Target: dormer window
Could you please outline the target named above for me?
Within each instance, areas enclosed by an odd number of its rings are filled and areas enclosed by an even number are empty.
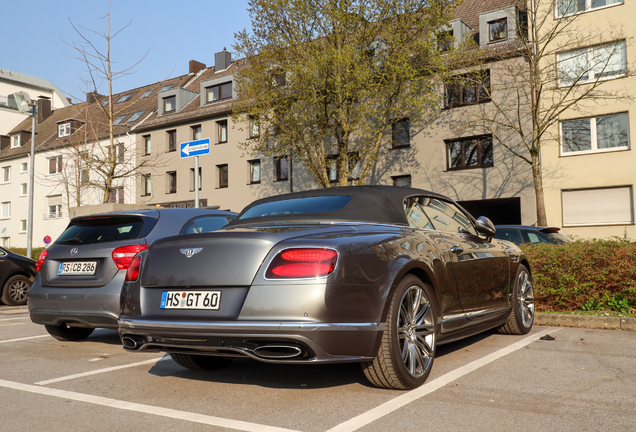
[[[11,139],[11,148],[16,148],[20,147],[21,143],[21,136],[19,135],[13,135]]]
[[[212,102],[220,100],[232,98],[232,82],[224,83],[212,86],[206,88],[206,102]]]
[[[58,126],[58,138],[66,137],[71,135],[71,123],[70,122],[68,123],[59,124]]]
[[[489,42],[494,42],[504,40],[508,38],[508,31],[507,18],[503,18],[488,22]]]
[[[448,31],[443,31],[438,37],[438,47],[439,51],[443,52],[450,51],[453,45],[454,35],[453,30]]]
[[[174,112],[176,109],[176,97],[175,95],[163,98],[163,112],[165,113]]]
[[[133,94],[132,92],[127,94],[126,94],[122,96],[122,97],[118,99],[116,103],[120,103],[125,102],[129,100]]]

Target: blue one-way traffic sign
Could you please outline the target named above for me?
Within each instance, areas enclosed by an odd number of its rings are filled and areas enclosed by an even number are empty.
[[[185,142],[180,144],[180,157],[183,158],[202,155],[210,153],[210,142],[209,138],[205,138],[207,139],[203,139],[189,142]]]

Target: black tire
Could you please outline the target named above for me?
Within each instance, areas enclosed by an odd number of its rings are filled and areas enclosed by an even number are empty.
[[[60,341],[77,341],[82,340],[88,337],[95,330],[94,328],[78,327],[70,327],[63,323],[60,325],[45,325],[46,329],[51,336]]]
[[[175,362],[181,366],[193,370],[216,370],[227,366],[232,363],[232,359],[218,356],[208,356],[171,353],[169,353],[170,355]]]
[[[400,282],[391,300],[387,317],[386,325],[379,350],[375,359],[371,362],[362,363],[362,367],[366,377],[373,385],[382,388],[406,390],[416,388],[425,382],[431,371],[436,350],[437,318],[432,288],[413,275],[409,275]]]
[[[15,275],[7,280],[3,288],[1,299],[4,304],[12,306],[23,305],[27,304],[27,294],[32,284],[31,280],[27,277],[22,275]]]
[[[513,294],[511,311],[507,322],[498,328],[498,331],[503,334],[518,335],[525,335],[531,330],[534,319],[534,297],[532,283],[532,279],[529,271],[524,265],[520,264],[516,276]]]

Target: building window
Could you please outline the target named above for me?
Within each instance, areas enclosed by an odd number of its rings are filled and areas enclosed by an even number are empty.
[[[392,148],[399,148],[410,147],[410,122],[408,118],[404,119],[397,120],[392,123]]]
[[[212,86],[206,88],[206,102],[212,102],[220,100],[232,98],[232,82],[225,83]]]
[[[275,170],[275,177],[276,181],[283,181],[288,180],[289,166],[289,161],[287,157],[280,157],[274,158]]]
[[[80,172],[80,182],[81,186],[86,186],[89,184],[90,180],[89,175],[89,171],[86,169],[81,169]]]
[[[349,176],[348,180],[355,180],[359,179],[360,173],[360,160],[359,156],[357,152],[350,152],[348,159],[348,165]],[[331,183],[335,183],[339,181],[339,176],[337,170],[337,163],[338,155],[332,155],[328,157],[328,176]]]
[[[6,248],[6,249],[10,248],[10,237],[3,237],[1,238],[2,242],[2,247]]]
[[[21,162],[21,171],[22,173],[26,173],[28,170],[28,164],[27,162],[23,162],[22,164]]]
[[[176,130],[167,131],[168,148],[167,151],[169,152],[176,151]]]
[[[58,125],[58,138],[60,138],[70,136],[71,132],[71,124],[69,123],[66,123]]]
[[[494,163],[493,154],[493,142],[491,134],[482,136],[472,137],[445,141],[447,148],[447,162],[448,170],[468,169],[475,168],[492,167]]]
[[[119,98],[116,103],[122,103],[127,101],[132,97],[133,93],[134,92],[129,92],[131,93],[128,93]]]
[[[222,165],[217,165],[218,175],[218,187],[221,188],[227,188],[228,186],[228,166],[229,165],[226,164]]]
[[[5,166],[7,167],[2,167],[2,182],[5,183],[9,183],[11,180],[11,166]]]
[[[28,193],[28,188],[27,183],[22,183],[21,186],[21,196],[26,196]]]
[[[201,125],[195,125],[197,126],[192,126],[192,136],[193,140],[199,140],[202,138]]]
[[[287,84],[286,79],[286,75],[284,71],[279,69],[272,71],[271,75],[272,77],[272,85],[275,87],[281,87],[286,85]]]
[[[140,98],[141,99],[146,98],[151,94],[153,90],[151,89],[152,90],[148,90],[144,92]]]
[[[19,135],[15,135],[11,137],[11,148],[16,148],[20,147],[21,143],[21,136]]]
[[[175,95],[163,98],[163,112],[165,113],[174,112],[176,109],[176,97]]]
[[[113,122],[113,125],[117,125],[121,123],[127,116],[127,113],[126,115],[122,115],[117,117]]]
[[[596,117],[571,120],[561,122],[562,151],[562,155],[590,153],[619,150],[624,150],[629,148],[629,137],[628,116],[627,112],[618,114]]]
[[[453,81],[445,85],[445,107],[454,107],[486,102],[490,101],[490,71],[486,70],[478,73],[465,74],[453,77]]]
[[[125,203],[124,198],[124,188],[122,187],[117,187],[119,188],[112,189],[109,196],[108,203],[118,203],[123,204]]]
[[[56,204],[58,205],[49,205],[48,208],[48,213],[46,219],[52,219],[61,218],[62,216],[62,208],[61,204]]]
[[[195,190],[194,168],[190,168],[190,190],[191,192]],[[199,171],[198,176],[198,187],[199,191],[202,190],[202,169],[200,166],[198,170]]]
[[[488,22],[489,42],[495,42],[507,39],[508,35],[507,18],[498,19],[493,21]]]
[[[141,117],[145,112],[145,110],[135,112],[128,120],[127,123],[129,123],[135,121]]]
[[[253,117],[250,117],[249,122],[249,138],[252,139],[259,137],[260,133],[260,125],[258,121],[258,120]]]
[[[168,89],[172,88],[173,84],[166,84],[168,85],[164,85],[159,91],[159,93],[165,91],[170,90]]]
[[[411,175],[401,175],[399,176],[392,176],[393,184],[393,186],[404,187],[411,187]]]
[[[2,204],[1,202],[2,212],[2,218],[10,218],[11,216],[11,202],[3,202]]]
[[[147,196],[151,195],[152,191],[151,184],[151,174],[145,174],[142,176],[143,184],[143,196]]]
[[[115,153],[113,156],[112,152],[113,147],[109,146],[108,149],[109,160],[113,160],[114,159],[117,163],[121,163],[120,164],[125,162],[125,148],[124,144],[116,144],[114,148],[115,148]]]
[[[623,3],[623,0],[557,0],[557,17],[561,17],[567,15],[585,11]]]
[[[61,172],[62,168],[62,156],[57,156],[59,157],[50,158],[48,159],[49,165],[49,174],[56,174]]]
[[[143,138],[144,151],[144,155],[150,155],[151,153],[151,135],[145,135],[141,138]]]
[[[615,225],[626,225],[634,223],[633,216],[632,186],[620,187],[600,188],[577,190],[562,190],[563,226]]]
[[[603,45],[565,52],[557,55],[557,70],[559,85],[583,84],[596,81],[602,79],[609,79],[625,75],[627,66],[626,60],[625,41],[622,41]]]
[[[172,172],[167,172],[166,177],[167,175],[167,179],[166,186],[167,184],[167,189],[166,193],[170,194],[172,193],[176,193],[177,191],[177,172],[175,171],[170,171]]]
[[[20,231],[21,233],[25,233],[27,230],[27,220],[21,220],[20,223]]]
[[[442,52],[450,51],[453,45],[454,37],[454,33],[452,29],[448,31],[443,31],[438,34],[437,41],[438,50]]]
[[[218,139],[218,143],[223,143],[227,142],[228,138],[228,130],[227,120],[217,121]]]
[[[250,160],[252,161],[248,161],[250,171],[249,184],[260,184],[260,179],[261,165],[260,160]]]

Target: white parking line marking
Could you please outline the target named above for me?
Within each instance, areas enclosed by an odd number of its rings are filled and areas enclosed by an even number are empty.
[[[123,401],[97,396],[62,390],[49,388],[3,380],[0,380],[0,387],[66,399],[119,409],[164,417],[225,428],[252,432],[298,432],[293,430],[258,424],[235,420],[224,419],[217,417],[149,405]]]
[[[528,345],[534,342],[547,333],[553,333],[561,329],[550,328],[527,337],[511,345],[472,362],[442,376],[383,404],[336,426],[326,432],[349,432],[357,430],[387,415],[424,396],[429,394],[475,370]]]
[[[30,318],[28,317],[21,317],[19,318],[12,318],[0,319],[0,321],[4,321],[19,320],[30,320]]]
[[[33,339],[39,338],[50,337],[47,333],[46,335],[35,336],[22,338],[7,340],[0,340],[0,344],[5,343],[15,342]]]
[[[94,375],[113,371],[123,369],[144,365],[151,364],[161,361],[171,359],[169,356],[165,356],[144,361],[117,366],[105,368],[87,372],[57,378],[38,382],[34,383],[36,385],[46,385],[63,381]]]

